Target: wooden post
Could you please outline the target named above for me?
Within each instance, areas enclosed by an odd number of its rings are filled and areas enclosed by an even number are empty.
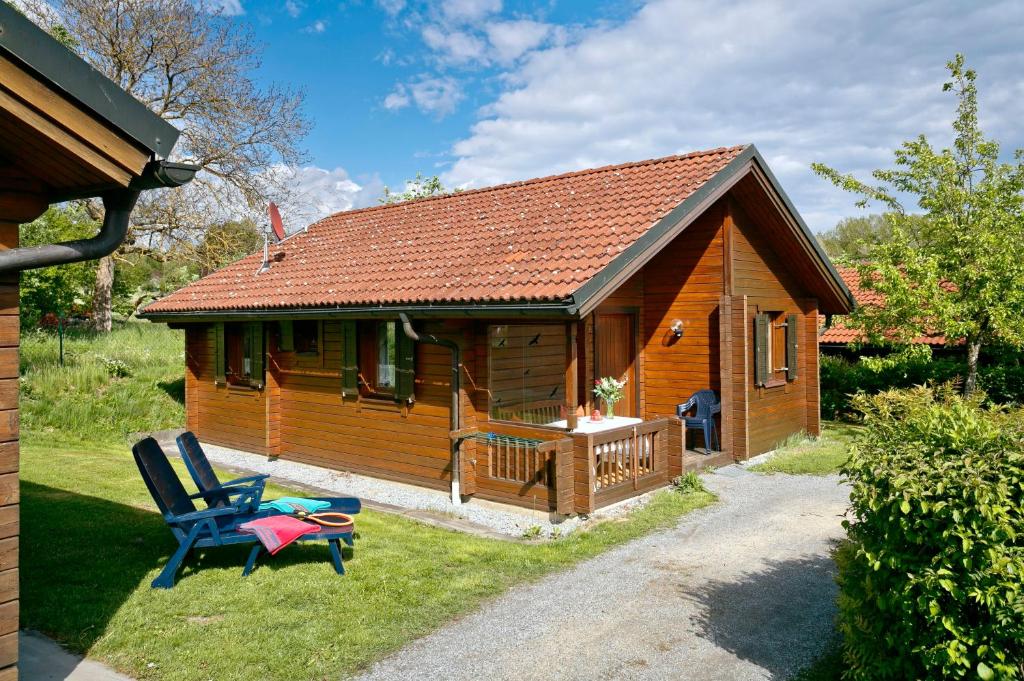
[[[577,342],[576,333],[577,323],[571,321],[565,325],[566,333],[566,357],[565,380],[565,398],[567,427],[572,431],[578,426],[576,413],[578,394],[578,387],[577,383],[578,371]]]
[[[281,452],[281,381],[280,369],[277,359],[275,336],[271,332],[272,324],[264,324],[266,356],[265,379],[265,401],[266,413],[265,444],[268,457],[279,457]],[[324,338],[321,328],[319,338]]]
[[[576,434],[572,436],[573,442],[574,497],[574,507],[577,514],[590,514],[594,509],[594,473],[592,449],[592,436],[584,434]]]
[[[736,397],[736,380],[734,370],[734,328],[732,296],[728,295],[722,295],[719,301],[720,384],[722,408],[721,412],[720,445],[723,452],[732,455],[735,450],[733,443],[733,410]]]
[[[207,327],[190,325],[185,327],[185,394],[186,416],[186,429],[201,437],[199,423],[199,405],[198,384],[202,369],[198,358],[204,354],[208,336]]]
[[[816,300],[804,301],[805,309],[803,329],[803,346],[799,351],[799,360],[803,365],[797,380],[803,380],[805,385],[807,410],[806,423],[806,430],[809,435],[816,436],[820,435],[821,430],[820,421],[820,370],[818,312],[818,305]]]

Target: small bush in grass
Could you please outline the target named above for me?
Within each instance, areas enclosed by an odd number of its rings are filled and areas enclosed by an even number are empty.
[[[843,470],[851,485],[852,522],[846,523],[850,542],[837,553],[840,588],[840,627],[844,635],[845,679],[1024,678],[1024,433],[1020,413],[982,405],[982,397],[962,398],[949,386],[884,392],[872,397],[859,396],[854,403],[864,414],[866,431]]]
[[[678,476],[671,481],[673,487],[678,493],[686,494],[706,491],[704,484],[696,472],[691,471],[679,476]]]

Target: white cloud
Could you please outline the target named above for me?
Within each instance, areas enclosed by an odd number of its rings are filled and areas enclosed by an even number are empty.
[[[379,177],[373,176],[360,183],[353,180],[343,168],[326,169],[313,166],[294,168],[278,165],[269,170],[272,183],[283,184],[288,187],[288,193],[276,199],[287,231],[291,233],[329,215],[342,211],[374,205],[382,194],[384,185]]]
[[[495,22],[488,24],[485,28],[487,36],[496,58],[500,63],[511,63],[528,51],[536,48],[542,44],[552,32],[552,27],[544,23],[523,19],[525,20]]]
[[[383,102],[383,106],[389,110],[398,110],[407,107],[411,102],[407,89],[404,85],[398,84],[396,89],[386,96]]]
[[[449,31],[439,25],[428,25],[422,31],[422,37],[428,47],[438,53],[442,61],[454,64],[463,64],[483,58],[486,50],[486,44],[479,38],[467,32],[457,30]]]
[[[406,0],[377,0],[377,4],[387,13],[391,16],[395,16],[405,8],[406,4]]]
[[[442,13],[446,19],[453,22],[472,23],[477,22],[489,15],[502,11],[502,0],[445,0],[441,9]]]
[[[408,84],[398,84],[395,88],[383,101],[383,106],[390,110],[400,110],[414,103],[421,112],[436,116],[440,118],[452,113],[459,102],[464,96],[458,84],[452,77],[431,77],[422,75]]]
[[[316,20],[311,24],[303,28],[303,32],[315,34],[321,34],[325,32],[327,27],[327,22],[324,20]]]
[[[305,3],[300,0],[286,0],[285,5],[285,10],[291,17],[295,18],[299,16],[305,8]]]
[[[245,10],[241,3],[241,0],[212,0],[209,6],[211,10],[224,16],[237,16],[245,14]]]
[[[443,178],[447,186],[482,185],[579,168],[748,142],[756,143],[813,229],[828,229],[841,216],[855,213],[852,199],[811,174],[808,165],[821,160],[845,171],[862,173],[891,163],[891,149],[921,132],[946,145],[955,101],[941,90],[945,62],[957,51],[965,51],[969,65],[979,71],[982,124],[1007,147],[1024,147],[1024,132],[1014,123],[1024,118],[1024,73],[1020,69],[1019,29],[1024,23],[1024,3],[1007,1],[966,5],[955,0],[899,4],[878,0],[852,3],[776,0],[652,0],[621,26],[599,26],[573,34],[573,43],[526,52],[518,67],[504,75],[505,90],[485,109],[467,137],[454,146],[455,163]]]

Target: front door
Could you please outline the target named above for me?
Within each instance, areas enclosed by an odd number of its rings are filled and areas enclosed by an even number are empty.
[[[638,412],[638,385],[636,367],[636,315],[631,313],[596,313],[595,318],[595,378],[610,376],[626,381],[624,398],[614,407],[616,416],[636,417]],[[595,405],[604,412],[606,408],[595,399]]]

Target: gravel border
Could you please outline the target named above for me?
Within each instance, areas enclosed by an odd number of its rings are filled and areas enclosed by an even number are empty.
[[[202,442],[202,447],[211,461],[222,466],[269,474],[283,484],[291,483],[323,489],[338,495],[353,496],[401,508],[435,513],[442,516],[459,518],[509,537],[551,538],[566,535],[599,520],[620,517],[647,503],[654,492],[629,499],[602,509],[590,516],[563,517],[543,511],[536,511],[484,500],[473,499],[455,507],[446,493],[416,486],[282,459],[269,459],[265,456]]]

